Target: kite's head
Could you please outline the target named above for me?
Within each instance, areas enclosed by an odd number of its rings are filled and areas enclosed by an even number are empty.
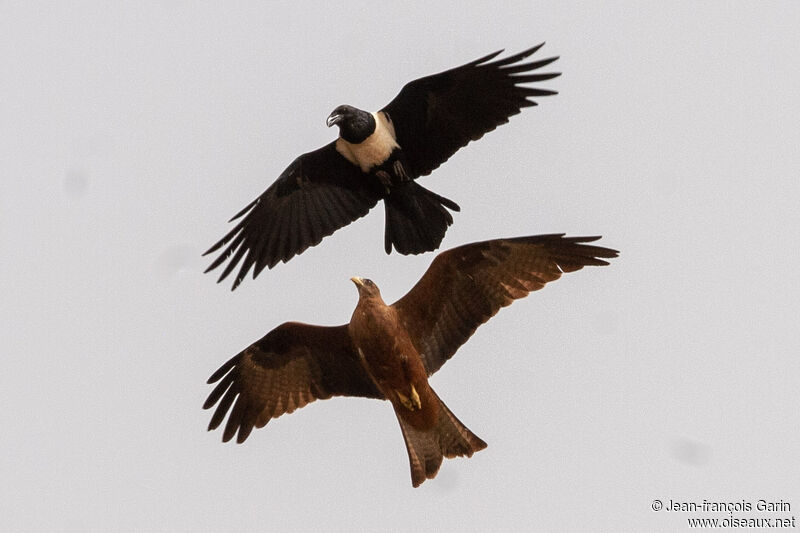
[[[327,119],[326,123],[328,127],[338,124],[340,131],[340,136],[346,141],[353,144],[357,144],[364,141],[368,137],[375,131],[376,125],[375,119],[371,113],[356,108],[348,105],[340,105],[334,109]]]
[[[371,280],[359,277],[352,277],[351,279],[354,283],[358,289],[360,298],[380,297],[380,292],[376,284]]]

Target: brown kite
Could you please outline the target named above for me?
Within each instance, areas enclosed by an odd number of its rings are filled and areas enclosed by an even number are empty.
[[[239,266],[232,288],[236,288],[252,268],[254,278],[264,269],[289,260],[337,230],[364,216],[382,199],[385,207],[384,249],[389,254],[393,247],[401,254],[416,254],[437,249],[453,220],[449,210],[460,211],[456,203],[422,187],[414,180],[429,174],[452,156],[456,151],[505,123],[524,108],[537,105],[533,98],[554,95],[556,91],[525,85],[553,79],[560,74],[539,71],[556,60],[557,56],[525,63],[544,43],[524,51],[492,62],[502,51],[495,52],[458,67],[411,81],[381,111],[369,112],[347,105],[337,106],[327,119],[327,125],[339,127],[339,138],[325,146],[297,157],[267,190],[231,219],[237,224],[204,254],[221,251],[205,272],[212,270],[229,260],[219,278],[220,282]],[[395,67],[386,64],[365,76],[365,82]]]
[[[218,427],[228,413],[222,440],[228,442],[235,434],[241,444],[255,427],[263,427],[269,420],[291,412],[315,400],[339,396],[354,396],[390,400],[400,424],[410,460],[412,483],[415,487],[435,476],[444,457],[469,456],[487,446],[448,410],[428,384],[429,379],[481,325],[505,306],[567,273],[589,266],[608,265],[602,258],[616,258],[618,251],[587,244],[600,237],[566,237],[556,234],[485,241],[461,246],[439,254],[416,285],[394,305],[386,305],[373,281],[357,277],[352,278],[360,297],[349,324],[331,328],[292,322],[282,324],[221,366],[208,380],[208,384],[219,382],[206,400],[204,410],[218,404],[209,424],[209,431]]]

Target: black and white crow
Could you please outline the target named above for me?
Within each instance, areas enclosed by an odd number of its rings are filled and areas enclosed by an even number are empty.
[[[437,249],[453,220],[449,210],[460,211],[458,204],[420,186],[415,180],[430,173],[462,147],[504,123],[523,108],[537,105],[531,98],[552,95],[555,91],[520,85],[553,79],[561,73],[532,73],[559,59],[555,57],[524,63],[520,62],[540,49],[543,44],[500,60],[492,61],[502,50],[455,68],[409,82],[388,105],[376,112],[368,112],[346,105],[337,106],[327,119],[327,126],[339,126],[339,137],[336,141],[296,158],[267,190],[231,219],[241,221],[203,255],[223,250],[205,272],[213,270],[230,258],[218,281],[222,281],[241,263],[232,288],[236,288],[252,267],[254,279],[265,267],[273,268],[279,261],[286,262],[340,228],[365,215],[381,199],[385,206],[385,250],[389,254],[393,246],[400,254],[416,254]]]

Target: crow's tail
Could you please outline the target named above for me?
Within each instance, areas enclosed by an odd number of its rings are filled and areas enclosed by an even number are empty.
[[[412,180],[393,187],[388,195],[384,199],[386,213],[385,234],[385,251],[390,254],[393,246],[400,254],[417,254],[438,249],[448,227],[453,223],[453,218],[447,208],[454,211],[460,211],[460,207],[455,202],[427,190]]]

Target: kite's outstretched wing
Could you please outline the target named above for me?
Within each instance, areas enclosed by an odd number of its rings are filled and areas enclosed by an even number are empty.
[[[410,291],[393,305],[422,358],[429,376],[437,371],[473,333],[479,326],[497,313],[499,309],[557,279],[565,272],[572,272],[590,265],[608,265],[602,258],[615,258],[619,252],[607,248],[585,244],[601,237],[564,237],[562,233],[486,241],[465,245],[443,252],[436,257],[424,275]]]
[[[206,410],[218,403],[209,425],[209,431],[217,428],[228,413],[222,441],[229,441],[238,431],[237,442],[241,443],[246,439],[254,427],[262,427],[271,419],[293,411],[317,399],[325,399],[335,396],[355,396],[383,399],[382,395],[361,365],[353,348],[346,325],[335,327],[315,326],[289,322],[278,327],[221,366],[208,380],[209,384],[219,382],[203,405]]]

